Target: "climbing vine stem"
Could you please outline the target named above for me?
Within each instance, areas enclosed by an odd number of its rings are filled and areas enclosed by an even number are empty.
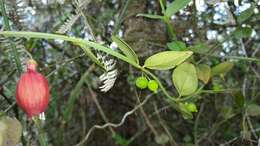
[[[129,59],[125,56],[111,49],[94,42],[90,41],[84,40],[80,38],[71,37],[63,35],[54,34],[35,32],[28,32],[18,31],[20,32],[12,31],[2,31],[4,32],[0,32],[0,36],[1,35],[8,37],[17,37],[30,38],[47,39],[51,39],[53,40],[58,39],[71,42],[76,45],[80,46],[82,45],[86,45],[90,47],[88,48],[94,48],[100,51],[102,51],[119,59],[128,63],[134,67],[140,70],[145,73],[152,78],[157,81],[158,84],[165,96],[175,102],[178,100],[176,98],[171,96],[166,90],[165,88],[160,81],[153,73],[146,69],[141,66],[135,62]]]

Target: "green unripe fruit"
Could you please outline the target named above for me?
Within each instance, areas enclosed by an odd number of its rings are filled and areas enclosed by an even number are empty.
[[[143,89],[147,88],[148,82],[148,80],[144,77],[138,77],[136,80],[135,84],[138,88]]]
[[[157,92],[158,87],[158,83],[154,80],[150,80],[148,83],[148,88],[150,91]]]
[[[186,107],[188,111],[189,110],[191,112],[198,112],[196,105],[193,103],[186,103]]]

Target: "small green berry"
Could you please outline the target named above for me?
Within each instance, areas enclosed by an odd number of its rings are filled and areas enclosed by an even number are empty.
[[[185,104],[187,109],[188,110],[191,112],[198,112],[196,105],[193,103],[187,103]]]
[[[148,88],[150,91],[157,92],[158,87],[158,83],[154,80],[150,80],[148,83]]]
[[[143,89],[147,88],[148,82],[148,80],[144,77],[138,77],[135,82],[135,84],[138,88]]]

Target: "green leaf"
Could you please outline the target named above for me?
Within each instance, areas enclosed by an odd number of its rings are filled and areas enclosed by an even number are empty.
[[[183,118],[186,119],[192,119],[193,117],[191,110],[190,112],[189,110],[185,104],[181,103],[178,104],[178,109],[177,110],[182,113]]]
[[[169,140],[168,134],[167,136],[164,132],[163,134],[161,134],[155,137],[155,140],[157,144],[162,145],[166,144],[170,141]]]
[[[197,107],[195,103],[185,103],[185,105],[188,111],[193,112],[198,112]]]
[[[235,93],[234,92],[233,99],[235,103],[238,107],[243,108],[245,103],[245,99],[241,91],[239,91]]]
[[[171,69],[185,61],[188,58],[194,53],[190,51],[163,51],[165,52],[160,52],[151,56],[145,60],[144,67],[151,69],[164,70]]]
[[[241,13],[237,18],[238,23],[242,24],[240,23],[242,23],[251,17],[254,13],[254,8],[256,7],[253,6],[249,8],[242,12]]]
[[[172,80],[177,90],[181,97],[182,96],[190,95],[193,93],[197,90],[198,84],[198,79],[196,71],[196,69],[193,64],[185,62],[177,67],[173,72],[172,76]]]
[[[192,140],[191,136],[187,134],[187,136],[186,134],[183,138],[183,142],[184,141],[187,143],[192,141]],[[186,143],[185,146],[187,146]]]
[[[116,43],[120,50],[131,60],[137,63],[138,65],[139,63],[138,57],[132,48],[123,40],[115,36],[112,36],[112,40]]]
[[[232,117],[233,115],[233,111],[232,107],[226,106],[222,106],[224,107],[221,107],[219,115],[220,114],[224,119],[228,119]]]
[[[177,0],[173,1],[170,5],[169,3],[169,7],[168,5],[166,11],[166,16],[170,17],[172,15],[179,11],[181,9],[185,7],[191,0]]]
[[[234,64],[231,62],[224,62],[222,63],[221,63],[215,66],[211,69],[211,76],[223,74],[225,74],[231,70],[233,68]]]
[[[88,46],[82,44],[78,44],[83,50],[86,55],[95,63],[102,68],[105,69],[105,68],[101,62],[99,61],[95,55],[96,54],[93,54],[91,50],[90,50]]]
[[[7,124],[1,121],[0,122],[0,146],[4,145],[4,142],[6,138],[6,133],[8,126],[7,128]]]
[[[248,104],[247,111],[248,115],[251,116],[259,116],[260,114],[260,106],[256,104],[250,104],[249,106]]]
[[[205,54],[210,50],[207,44],[201,42],[197,42],[194,46],[189,47],[189,50],[194,52],[195,53],[201,54]]]
[[[253,20],[255,21],[259,21],[260,19],[260,13],[257,13]]]
[[[172,41],[174,42],[167,43],[168,48],[173,51],[184,51],[186,48],[186,44],[184,42],[180,41]]]
[[[252,29],[248,27],[238,27],[233,33],[234,37],[238,39],[245,38],[246,38],[250,37],[252,33]]]
[[[128,140],[123,137],[120,135],[116,133],[112,136],[112,137],[116,144],[124,146],[128,146],[129,144],[128,145]]]
[[[209,66],[205,64],[200,64],[196,66],[197,73],[198,79],[201,79],[199,80],[203,81],[204,84],[207,84],[211,76],[211,70]]]
[[[144,17],[152,19],[163,19],[163,16],[157,15],[148,14],[144,14],[140,13],[142,14],[138,14],[137,17]]]
[[[2,111],[0,111],[0,119],[6,114]]]
[[[0,120],[0,145],[3,146],[12,146],[17,144],[20,140],[20,139],[22,132],[22,127],[20,122],[15,118],[6,117],[2,117]]]

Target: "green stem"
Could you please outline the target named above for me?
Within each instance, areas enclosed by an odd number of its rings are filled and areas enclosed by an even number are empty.
[[[233,56],[226,56],[212,55],[208,55],[210,56],[219,58],[234,59],[248,61],[260,62],[260,59],[247,57]]]
[[[12,54],[14,57],[15,62],[17,69],[20,75],[22,73],[22,69],[21,62],[19,58],[19,56],[16,48],[15,45],[11,39],[10,43],[11,43]],[[4,30],[8,30],[9,31],[11,30],[8,18],[6,13],[5,6],[5,2],[4,0],[0,0],[1,9],[2,17],[3,15],[4,26]]]
[[[39,132],[39,140],[40,146],[48,146],[48,145],[45,138],[45,133],[43,129],[40,124],[40,122],[38,118],[39,117],[34,117],[33,120],[35,124],[35,125],[37,128]]]
[[[177,40],[177,38],[172,26],[170,22],[170,21],[169,17],[165,16],[164,15],[163,20],[166,26],[167,30],[169,36],[172,41]]]
[[[147,74],[155,80],[158,84],[162,91],[166,96],[168,98],[174,100],[172,101],[177,101],[176,98],[177,97],[173,97],[170,95],[169,94],[164,87],[158,78],[152,73],[148,70],[144,68],[141,68],[141,70]]]
[[[178,98],[177,101],[184,102],[182,101],[186,101],[192,98],[194,98],[201,93],[202,93],[202,89],[203,89],[205,85],[203,85],[198,89],[197,90],[197,91],[191,95],[181,98]]]
[[[0,32],[0,35],[3,35],[9,37],[14,37],[31,38],[46,39],[50,39],[54,40],[58,39],[71,42],[78,46],[82,45],[86,45],[90,47],[92,47],[96,49],[104,52],[111,55],[116,57],[132,65],[137,68],[141,68],[141,66],[130,60],[125,56],[113,50],[96,43],[91,41],[84,40],[80,38],[71,37],[63,35],[53,34],[36,32],[12,31],[2,31],[4,32]]]
[[[1,4],[1,10],[4,22],[4,29],[6,30],[10,30],[9,20],[8,20],[5,7],[5,0],[0,0]]]
[[[131,1],[132,0],[127,0],[125,3],[121,13],[119,17],[116,21],[115,27],[112,33],[114,35],[117,33],[120,28],[120,24],[122,23],[123,16],[125,15],[127,8],[129,5]]]
[[[162,12],[163,15],[165,15],[165,10],[166,12],[165,8],[164,3],[162,0],[159,0],[159,2]]]
[[[162,90],[163,92],[166,96],[174,101],[177,101],[175,97],[170,96],[158,78],[152,73],[148,70],[140,66],[140,65],[133,61],[129,59],[125,56],[109,48],[103,46],[94,42],[90,41],[84,40],[80,38],[71,37],[63,35],[53,34],[44,33],[36,32],[21,32],[3,31],[5,32],[0,32],[0,35],[2,35],[10,37],[21,37],[30,38],[49,39],[60,39],[66,41],[68,41],[80,46],[81,44],[86,45],[90,47],[90,48],[94,48],[98,50],[102,51],[119,59],[128,63],[134,67],[144,72],[150,76],[155,80],[156,80],[159,86]]]

